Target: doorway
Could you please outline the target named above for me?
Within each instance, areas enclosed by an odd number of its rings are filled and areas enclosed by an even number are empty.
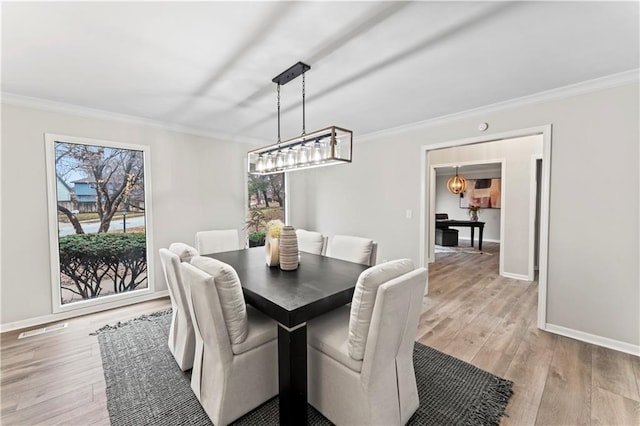
[[[539,276],[538,326],[543,328],[546,318],[546,297],[548,221],[551,139],[551,125],[465,139],[449,141],[422,147],[421,166],[420,264],[425,266],[434,260],[435,221],[435,191],[436,177],[435,166],[485,162],[502,162],[502,202],[500,226],[500,276],[523,280],[534,280],[535,251],[537,251]],[[538,183],[538,160],[541,160],[540,178]],[[536,228],[540,234],[536,239]]]
[[[461,253],[492,256],[496,255],[500,257],[500,262],[496,262],[496,274],[502,273],[502,256],[500,251],[502,214],[502,167],[504,160],[493,161],[466,161],[461,163],[441,164],[433,164],[435,178],[432,182],[432,190],[435,195],[433,204],[437,217],[446,215],[449,220],[467,222],[472,220],[473,210],[469,206],[476,206],[475,215],[484,232],[480,236],[479,227],[473,228],[465,226],[451,226],[447,228],[447,234],[451,234],[450,240],[446,246],[437,245],[437,237],[432,258],[436,261],[435,253],[447,253],[452,254]],[[460,194],[454,194],[448,188],[448,181],[457,174],[465,179],[466,187]],[[436,230],[436,234],[443,231]],[[470,238],[474,235],[473,242]]]

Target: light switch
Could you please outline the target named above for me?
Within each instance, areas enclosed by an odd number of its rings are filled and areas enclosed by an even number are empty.
[[[411,209],[407,209],[406,212],[406,219],[411,219],[412,217],[412,211]]]

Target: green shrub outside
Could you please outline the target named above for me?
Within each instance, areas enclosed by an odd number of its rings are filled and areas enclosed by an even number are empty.
[[[79,234],[64,236],[59,238],[60,271],[74,281],[74,288],[68,286],[68,290],[81,296],[85,299],[96,297],[103,291],[103,279],[107,279],[113,283],[112,293],[118,293],[133,290],[141,284],[146,281],[147,264],[146,259],[146,233],[125,233],[119,234],[105,233]]]
[[[110,233],[97,233],[95,234],[77,234],[60,237],[59,241],[60,261],[76,258],[90,258],[97,259],[113,257],[122,257],[132,259],[146,256],[146,234],[142,233],[124,233],[120,234]]]

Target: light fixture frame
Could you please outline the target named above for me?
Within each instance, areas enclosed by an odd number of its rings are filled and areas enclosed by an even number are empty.
[[[289,171],[293,171],[346,163],[352,163],[352,158],[353,132],[343,128],[335,126],[331,126],[320,130],[293,138],[283,142],[256,149],[248,152],[248,172],[252,174],[267,175]],[[285,164],[281,167],[275,167],[271,169],[266,169],[258,170],[258,159],[262,156],[264,161],[264,157],[270,155],[277,155],[279,151],[284,153],[290,149],[298,149],[303,145],[313,146],[318,141],[323,141],[329,144],[325,146],[325,155],[322,159],[315,161],[312,159],[306,163]]]
[[[277,84],[278,92],[278,140],[275,144],[249,151],[247,155],[247,169],[250,174],[266,175],[352,162],[353,132],[337,126],[332,126],[309,133],[305,129],[305,84],[304,73],[309,70],[310,66],[301,62],[298,62],[271,80]],[[301,75],[303,76],[302,93],[302,135],[285,141],[280,141],[280,87]]]

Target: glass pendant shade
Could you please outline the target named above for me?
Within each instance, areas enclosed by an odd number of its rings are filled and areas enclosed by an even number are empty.
[[[256,166],[255,166],[257,171],[262,172],[264,171],[264,160],[261,154],[259,156],[256,162]]]
[[[300,164],[304,164],[308,162],[309,160],[309,149],[306,143],[304,143],[299,147],[298,152],[298,163]]]
[[[294,167],[297,163],[297,154],[296,149],[293,148],[295,147],[290,147],[287,151],[287,161],[286,163],[287,167]]]
[[[285,163],[284,153],[283,152],[279,150],[276,155],[275,165],[276,169],[280,169],[280,170],[284,167]]]
[[[273,154],[271,153],[270,152],[267,156],[265,168],[265,171],[271,171],[275,169],[274,158]]]

